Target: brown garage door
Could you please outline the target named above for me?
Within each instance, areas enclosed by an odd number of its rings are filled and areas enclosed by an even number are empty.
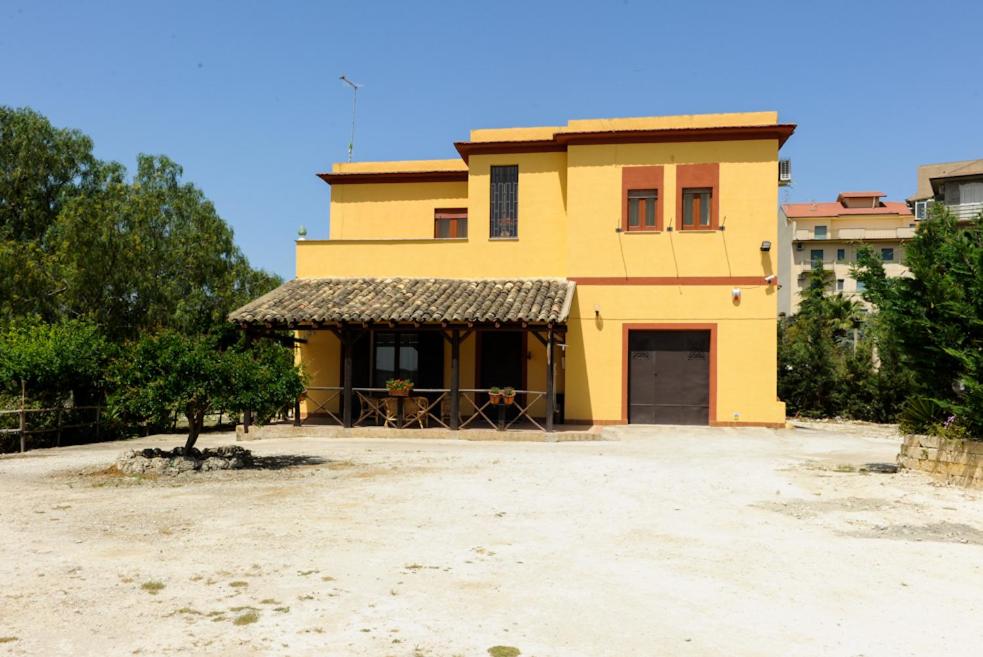
[[[628,419],[630,423],[669,424],[709,424],[709,365],[710,331],[630,331],[629,336],[629,354]]]

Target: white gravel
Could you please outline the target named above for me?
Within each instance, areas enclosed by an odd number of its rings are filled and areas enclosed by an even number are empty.
[[[273,439],[245,444],[276,469],[191,474],[164,481],[79,473],[108,466],[120,452],[138,446],[175,446],[180,436],[48,450],[0,459],[0,655],[241,655],[442,657],[487,655],[490,646],[515,646],[523,656],[796,656],[979,655],[983,616],[983,498],[980,492],[939,486],[920,474],[862,474],[854,470],[868,462],[893,462],[900,441],[889,427],[820,423],[792,430],[679,428],[609,429],[610,441],[586,443],[517,443],[405,440]],[[230,434],[205,436],[203,447],[229,443]],[[254,610],[256,622],[238,625],[232,621]],[[140,587],[152,581],[164,585],[155,595]]]

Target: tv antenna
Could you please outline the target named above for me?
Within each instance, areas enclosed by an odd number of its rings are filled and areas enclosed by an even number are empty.
[[[353,91],[352,124],[351,138],[348,147],[348,162],[352,162],[353,147],[355,135],[356,104],[357,102],[357,92],[361,86],[351,80],[344,74],[342,74],[339,79],[351,87]]]

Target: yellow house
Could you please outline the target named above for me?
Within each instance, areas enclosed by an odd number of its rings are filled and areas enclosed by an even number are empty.
[[[350,426],[393,421],[392,406],[380,403],[388,379],[412,379],[417,403],[401,409],[399,422],[464,427],[517,422],[552,428],[554,420],[568,424],[653,423],[780,426],[786,411],[776,395],[776,372],[778,151],[795,127],[780,123],[776,112],[574,120],[564,126],[473,130],[468,141],[456,142],[457,160],[339,163],[319,176],[331,186],[329,240],[297,240],[297,278],[230,315],[230,319],[254,330],[292,328],[300,341],[299,358],[311,380],[303,412]],[[519,390],[511,408],[491,403],[489,388],[509,386]]]
[[[780,224],[779,278],[782,282],[779,298],[779,312],[792,315],[798,311],[802,293],[808,286],[808,273],[817,263],[831,273],[834,291],[860,301],[861,284],[851,277],[851,268],[855,265],[857,252],[863,247],[870,247],[881,257],[886,274],[891,277],[904,276],[908,270],[903,264],[904,242],[914,237],[916,220],[904,202],[883,201],[883,191],[841,192],[834,202],[791,203],[782,205]]]

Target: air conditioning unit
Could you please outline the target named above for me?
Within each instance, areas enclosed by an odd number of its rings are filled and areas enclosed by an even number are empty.
[[[788,159],[779,160],[778,182],[780,186],[786,186],[791,184],[792,182],[791,161]]]

